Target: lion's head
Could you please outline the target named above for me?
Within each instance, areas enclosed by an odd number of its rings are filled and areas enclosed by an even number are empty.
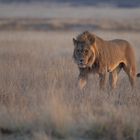
[[[75,61],[77,64],[79,68],[83,68],[90,67],[92,66],[95,60],[95,51],[94,47],[95,43],[95,39],[94,35],[93,35],[87,31],[83,32],[82,34],[78,35],[76,39],[73,38],[74,48],[73,56]]]

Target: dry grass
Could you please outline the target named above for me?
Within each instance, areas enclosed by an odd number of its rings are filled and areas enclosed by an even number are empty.
[[[59,139],[66,139],[70,140],[77,139],[114,140],[136,140],[140,139],[140,93],[140,80],[137,80],[137,88],[132,93],[129,87],[128,78],[121,73],[122,77],[118,83],[118,88],[112,93],[110,93],[107,88],[106,91],[102,92],[98,89],[98,77],[95,75],[90,78],[87,88],[83,93],[79,92],[76,86],[78,70],[72,59],[72,53],[73,49],[72,38],[78,33],[66,32],[8,32],[4,32],[0,32],[0,131],[1,129],[0,139],[6,140],[11,139],[15,140],[28,139],[42,140]],[[140,44],[139,35],[138,33],[120,32],[116,33],[112,32],[102,32],[98,31],[97,34],[107,39],[112,39],[112,36],[129,40],[135,47],[137,59],[139,59]],[[140,64],[138,68],[140,71]]]

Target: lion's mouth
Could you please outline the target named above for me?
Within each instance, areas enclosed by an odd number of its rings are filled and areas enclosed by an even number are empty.
[[[86,68],[88,66],[85,64],[78,64],[79,68]]]
[[[80,68],[84,68],[88,67],[88,63],[83,63],[85,62],[81,63],[79,61],[78,65]]]
[[[89,63],[91,60],[91,58],[89,58],[87,62],[79,62],[78,64],[79,68],[84,68],[89,67]]]

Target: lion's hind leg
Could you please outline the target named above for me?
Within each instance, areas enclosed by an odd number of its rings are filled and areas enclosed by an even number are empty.
[[[125,64],[124,68],[124,72],[125,71],[129,78],[130,83],[133,89],[135,87],[136,73],[136,69],[135,65],[130,66],[126,66]]]
[[[106,77],[107,77],[106,73],[102,74],[99,74],[99,80],[100,78],[99,84],[101,90],[102,88],[102,91],[105,87],[106,81]]]
[[[121,64],[111,72],[109,74],[109,82],[112,89],[116,88],[116,84],[118,79],[118,75],[120,72],[122,68],[122,65]]]
[[[116,88],[116,85],[118,77],[116,71],[112,71],[114,72],[109,73],[109,81],[111,88],[112,89]]]

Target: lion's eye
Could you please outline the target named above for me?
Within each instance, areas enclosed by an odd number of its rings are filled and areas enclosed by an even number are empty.
[[[85,50],[84,53],[87,54],[88,54],[88,50]]]
[[[77,53],[80,53],[80,51],[81,50],[77,49]]]

